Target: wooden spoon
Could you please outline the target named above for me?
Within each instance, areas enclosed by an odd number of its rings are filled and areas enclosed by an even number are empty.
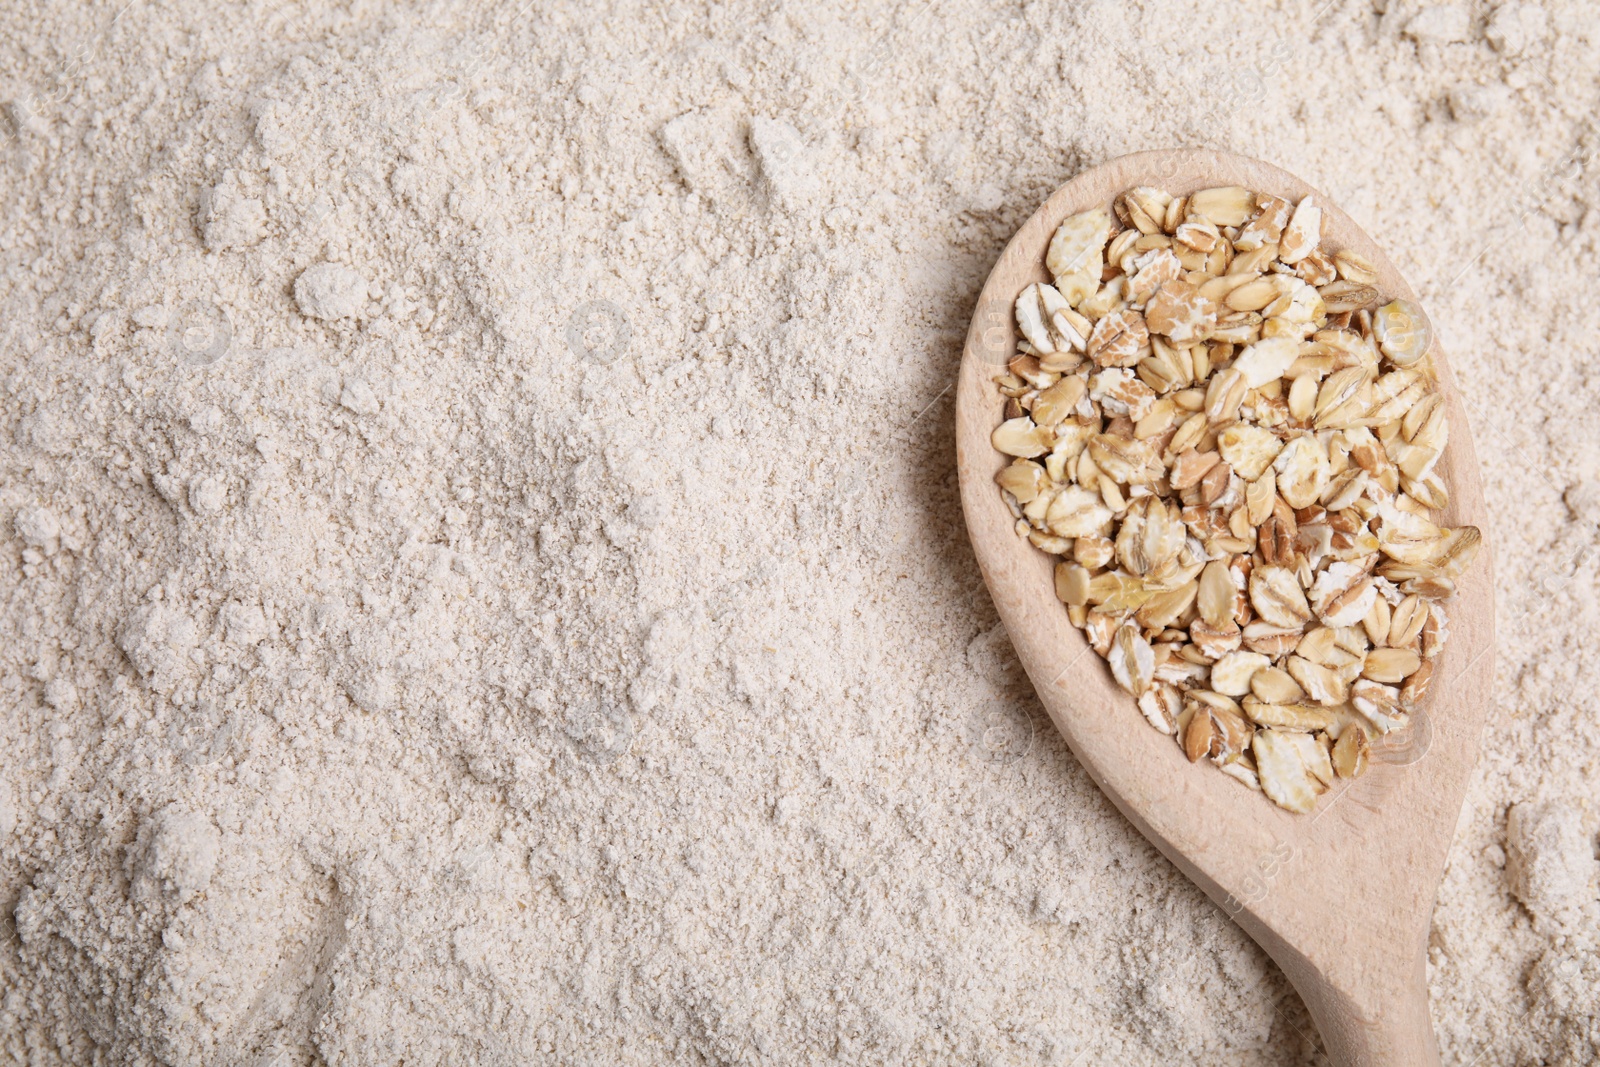
[[[1013,304],[1028,283],[1050,280],[1043,263],[1048,242],[1064,217],[1099,205],[1109,208],[1116,195],[1137,185],[1154,185],[1175,195],[1231,184],[1296,200],[1313,193],[1325,212],[1325,247],[1352,249],[1376,265],[1383,295],[1417,299],[1394,265],[1352,219],[1297,177],[1254,159],[1210,150],[1161,150],[1128,155],[1088,170],[1054,193],[1008,244],[979,298],[959,374],[956,421],[957,459],[964,512],[979,565],[1011,640],[1049,714],[1093,779],[1132,823],[1257,941],[1288,975],[1308,1007],[1336,1064],[1347,1065],[1438,1065],[1438,1053],[1428,1009],[1425,957],[1432,907],[1491,699],[1493,664],[1492,560],[1481,551],[1448,606],[1451,632],[1426,703],[1403,738],[1385,738],[1365,776],[1337,781],[1312,814],[1294,815],[1204,764],[1190,765],[1172,739],[1152,729],[1069,618],[1054,592],[1051,558],[1018,536],[993,476],[1008,461],[989,442],[1005,402],[992,381],[1018,349]],[[1478,465],[1451,375],[1435,342],[1452,431],[1440,468],[1452,500],[1444,522],[1485,526]]]

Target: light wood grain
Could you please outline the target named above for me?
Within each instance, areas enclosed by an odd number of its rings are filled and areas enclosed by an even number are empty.
[[[1307,1003],[1335,1063],[1352,1067],[1439,1063],[1428,1007],[1424,956],[1436,891],[1491,701],[1493,666],[1492,559],[1486,545],[1449,605],[1452,632],[1426,706],[1406,743],[1389,744],[1364,777],[1334,786],[1311,816],[1288,813],[1205,764],[1189,765],[1171,738],[1152,731],[1071,622],[1053,592],[1052,559],[1019,538],[993,479],[1006,460],[989,443],[1004,403],[992,380],[1016,349],[1012,303],[1029,282],[1050,280],[1042,263],[1048,240],[1062,219],[1145,183],[1181,194],[1208,187],[1234,184],[1295,199],[1312,192],[1325,209],[1327,246],[1354,249],[1378,266],[1380,292],[1416,299],[1388,256],[1346,215],[1305,183],[1282,170],[1249,158],[1204,149],[1134,153],[1085,172],[1054,193],[1008,244],[978,300],[960,371],[956,413],[957,458],[964,512],[980,567],[1016,650],[1053,720],[1085,768],[1129,820],[1252,936],[1280,965]],[[1448,367],[1435,342],[1449,404],[1450,442],[1440,470],[1453,499],[1444,521],[1485,527],[1477,460]]]

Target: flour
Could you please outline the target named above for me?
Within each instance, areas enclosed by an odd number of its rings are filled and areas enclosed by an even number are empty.
[[[951,385],[974,296],[1016,226],[1079,167],[1139,148],[1208,143],[1268,158],[1330,192],[1393,253],[1424,296],[1461,380],[1487,482],[1501,621],[1496,710],[1439,897],[1428,974],[1447,1063],[1588,1063],[1600,1056],[1594,698],[1599,627],[1600,382],[1594,377],[1598,27],[1588,5],[1354,3],[1201,3],[759,9],[314,5],[271,0],[246,8],[202,4],[19,8],[0,15],[0,533],[0,665],[8,739],[0,758],[0,1060],[41,1064],[584,1063],[1320,1063],[1306,1010],[1264,955],[1118,817],[1049,727],[1014,659],[966,544],[953,473]]]
[[[295,301],[300,312],[309,318],[331,320],[355,317],[366,308],[369,284],[366,279],[356,271],[338,264],[323,263],[307,268],[296,280],[294,286]],[[361,387],[370,396],[370,389],[363,383]],[[367,413],[356,407],[351,407],[359,413]]]

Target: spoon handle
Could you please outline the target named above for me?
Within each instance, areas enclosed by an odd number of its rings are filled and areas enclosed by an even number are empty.
[[[1363,982],[1359,1001],[1302,959],[1283,968],[1309,1010],[1335,1067],[1439,1067],[1441,1061],[1430,1016],[1424,955],[1417,950],[1412,974],[1399,980],[1389,979],[1390,968],[1379,968]]]

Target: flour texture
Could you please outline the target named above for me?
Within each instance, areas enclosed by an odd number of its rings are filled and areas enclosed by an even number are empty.
[[[1600,796],[1600,606],[1600,303],[1599,18],[1584,0],[1423,4],[1405,0],[1087,0],[1081,3],[567,3],[21,2],[0,9],[0,1061],[37,1065],[586,1064],[1315,1064],[1325,1062],[1305,1009],[1271,961],[1114,812],[1050,727],[1013,655],[967,545],[953,473],[952,384],[972,303],[1006,241],[1049,193],[1084,167],[1142,148],[1213,145],[1268,159],[1326,191],[1373,234],[1419,289],[1460,380],[1484,470],[1500,617],[1495,709],[1439,897],[1428,975],[1446,1063],[1502,1067],[1600,1061]]]

